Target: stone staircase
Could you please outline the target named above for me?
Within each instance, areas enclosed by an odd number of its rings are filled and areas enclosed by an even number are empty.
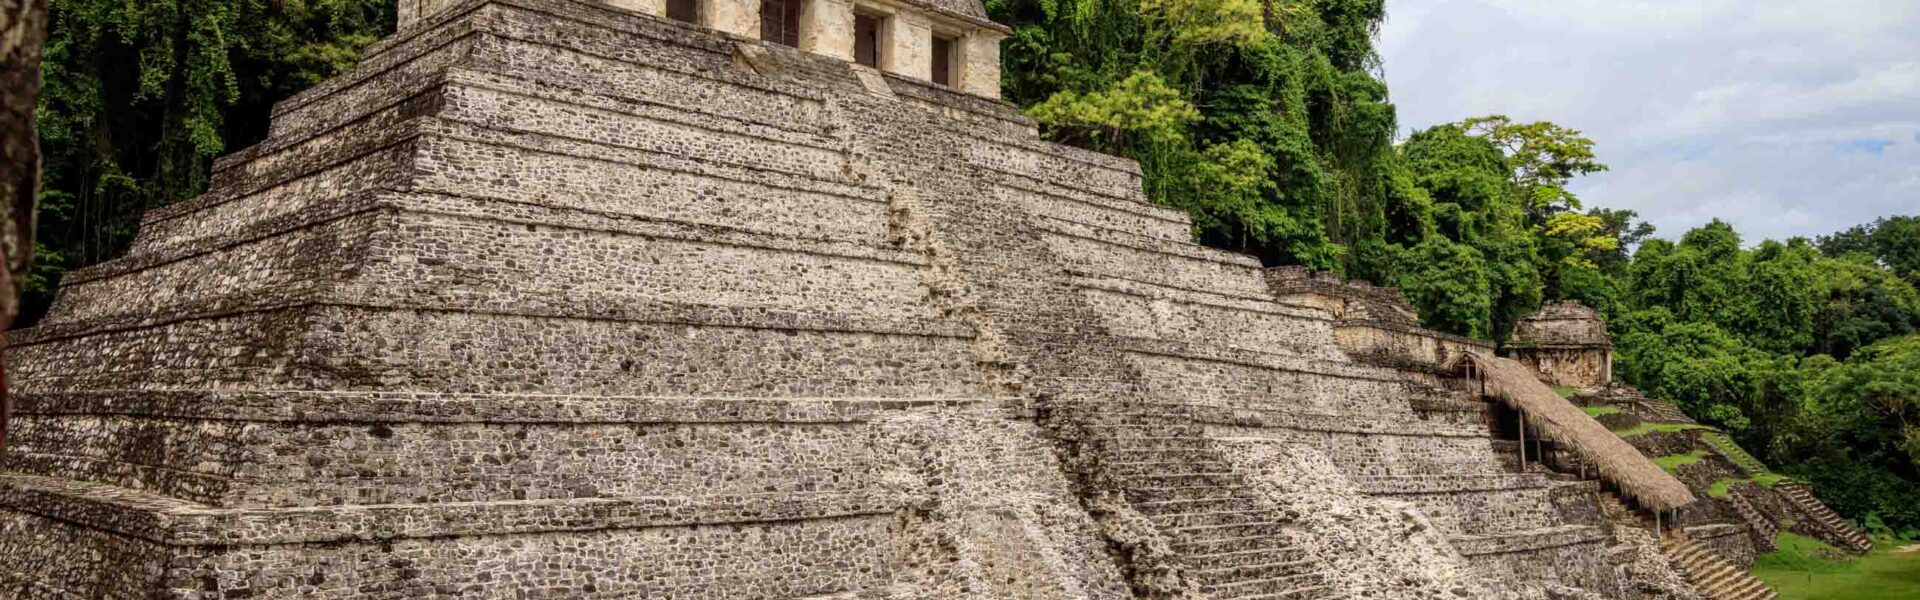
[[[1709,548],[1680,533],[1672,533],[1662,537],[1661,548],[1702,595],[1711,600],[1770,600],[1779,595],[1743,570],[1726,561]]]
[[[1777,524],[1770,520],[1763,514],[1739,491],[1733,491],[1727,496],[1730,502],[1749,528],[1757,552],[1771,552],[1777,550],[1776,537],[1779,529]]]
[[[1854,527],[1814,496],[1810,488],[1797,481],[1785,480],[1775,485],[1773,489],[1779,492],[1814,521],[1818,526],[1831,534],[1827,541],[1856,552],[1865,552],[1872,549],[1873,543],[1871,538]]]
[[[1677,423],[1695,423],[1697,422],[1672,404],[1667,402],[1649,399],[1639,400],[1640,404],[1660,422]]]
[[[1087,447],[1096,455],[1101,477],[1118,485],[1128,504],[1148,519],[1169,543],[1181,568],[1214,600],[1301,600],[1334,598],[1337,590],[1300,548],[1290,547],[1283,532],[1293,518],[1256,497],[1242,476],[1234,472],[1199,425],[1178,416],[1133,415],[1091,428]]]
[[[1770,471],[1764,463],[1747,452],[1723,432],[1712,431],[1701,433],[1701,439],[1713,446],[1719,453],[1751,476],[1767,475]]]
[[[1718,555],[1711,548],[1692,539],[1680,532],[1669,532],[1661,536],[1661,549],[1702,596],[1710,600],[1769,600],[1778,596],[1762,582]],[[1614,516],[1617,523],[1631,527],[1651,530],[1655,524],[1644,513],[1633,508],[1615,493],[1601,493],[1596,496],[1603,514]]]

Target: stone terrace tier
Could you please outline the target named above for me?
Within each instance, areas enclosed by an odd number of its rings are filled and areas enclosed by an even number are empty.
[[[358,68],[277,105],[267,141],[219,160],[206,195],[148,213],[129,256],[70,274],[45,322],[10,339],[19,412],[0,482],[0,596],[24,598],[1130,598],[1503,597],[1552,585],[1623,590],[1591,551],[1593,518],[1579,486],[1511,472],[1478,398],[1449,390],[1433,368],[1473,342],[1420,331],[1402,316],[1366,321],[1277,289],[1258,260],[1194,245],[1184,214],[1147,203],[1134,162],[1043,142],[1011,104],[590,0],[469,0],[446,5],[372,47]]]

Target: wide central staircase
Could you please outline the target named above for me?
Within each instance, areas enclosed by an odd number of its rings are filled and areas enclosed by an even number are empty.
[[[1087,446],[1098,462],[1099,476],[1119,488],[1129,506],[1150,520],[1174,552],[1179,568],[1214,600],[1300,600],[1338,597],[1332,585],[1300,549],[1290,546],[1284,532],[1291,517],[1256,495],[1244,479],[1218,451],[1217,442],[1206,437],[1203,426],[1181,416],[1173,408],[1165,414],[1136,413],[1106,416],[1089,427]]]

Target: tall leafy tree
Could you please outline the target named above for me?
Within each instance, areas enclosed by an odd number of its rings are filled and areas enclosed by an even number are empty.
[[[37,114],[42,146],[47,149],[41,214],[41,266],[30,283],[29,311],[44,310],[52,286],[63,268],[99,262],[123,252],[143,211],[184,199],[204,191],[213,157],[264,137],[272,103],[352,66],[363,47],[392,27],[392,0],[52,0],[44,69],[47,83]]]
[[[1193,213],[1198,239],[1209,244],[1259,255],[1267,261],[1343,271],[1354,268],[1353,244],[1388,236],[1412,237],[1420,232],[1390,222],[1389,214],[1419,219],[1424,200],[1398,167],[1393,149],[1394,111],[1378,73],[1371,39],[1385,13],[1383,0],[1146,0],[993,0],[988,12],[1016,30],[1003,50],[1006,98],[1025,107],[1052,139],[1138,159],[1147,173],[1147,194],[1156,202]]]
[[[1920,216],[1888,216],[1869,224],[1857,226],[1819,239],[1819,248],[1831,257],[1849,254],[1861,254],[1872,258],[1910,282],[1920,285]]]
[[[29,279],[35,256],[35,214],[39,196],[41,154],[33,121],[41,85],[42,44],[46,33],[47,0],[0,0],[0,259],[5,263],[0,265],[0,453],[6,448],[6,429],[11,413],[11,402],[6,388],[4,362],[5,330],[11,326],[20,309],[19,298]]]

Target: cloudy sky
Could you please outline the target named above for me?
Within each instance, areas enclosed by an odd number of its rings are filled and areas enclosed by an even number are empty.
[[[1503,113],[1522,120],[1548,120],[1582,130],[1597,142],[1597,153],[1613,170],[1585,178],[1575,189],[1588,204],[1634,209],[1671,238],[1716,216],[1734,223],[1748,241],[1827,233],[1889,214],[1920,214],[1920,0],[1390,0],[1379,46],[1405,135],[1410,130],[1477,115]]]

